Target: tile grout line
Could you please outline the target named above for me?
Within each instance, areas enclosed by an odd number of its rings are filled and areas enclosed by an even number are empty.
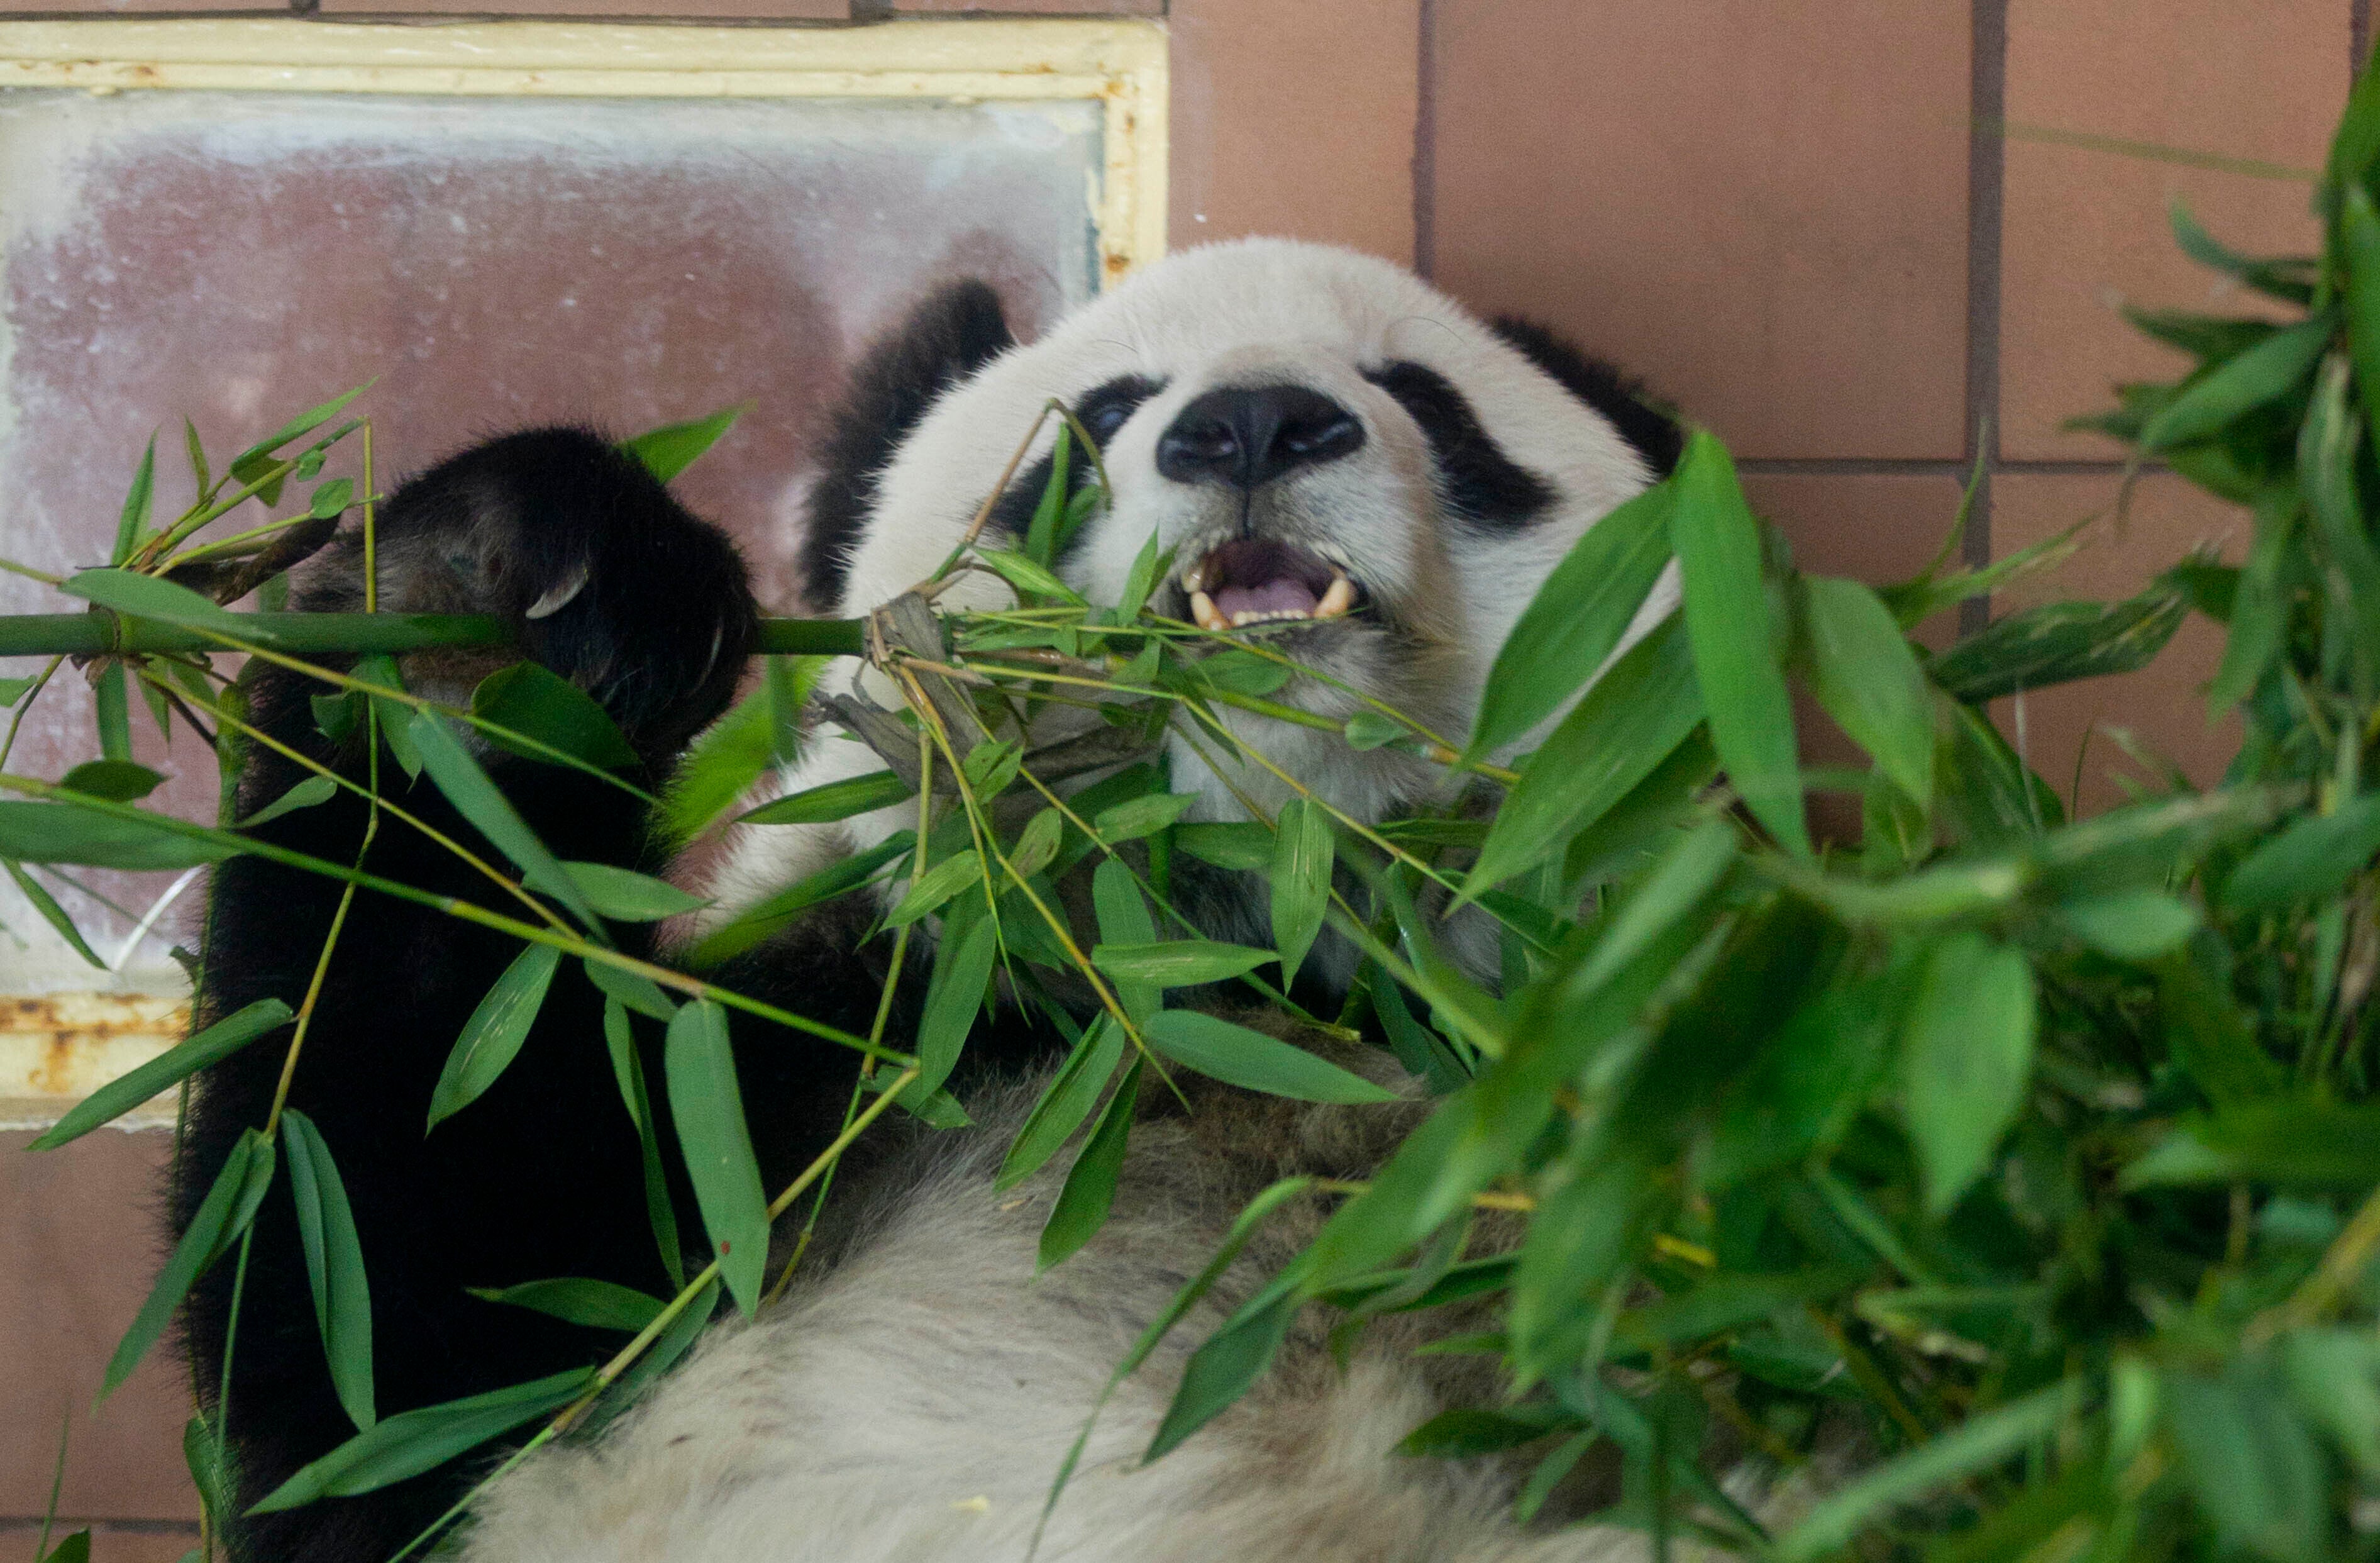
[[[1434,35],[1437,0],[1416,0],[1416,92],[1412,156],[1410,162],[1413,265],[1415,274],[1426,280],[1433,278],[1435,253],[1435,141],[1436,125]]]
[[[1869,476],[1951,476],[1964,482],[1973,470],[1973,458],[1893,458],[1753,457],[1738,459],[1738,470],[1753,475]],[[1993,470],[2002,475],[2118,475],[2126,470],[2128,463],[2120,458],[2010,458],[1993,462]],[[2143,470],[2161,470],[2154,462]]]
[[[1967,463],[1971,470],[1980,458],[1981,469],[1962,551],[1967,564],[1988,565],[1992,550],[1992,483],[2000,451],[2001,255],[2006,164],[2005,140],[1999,129],[2006,114],[2009,0],[1972,0],[1969,172],[1968,176],[1969,229],[1966,393]],[[1960,632],[1972,634],[1989,622],[1990,598],[1982,595],[1961,604]]]

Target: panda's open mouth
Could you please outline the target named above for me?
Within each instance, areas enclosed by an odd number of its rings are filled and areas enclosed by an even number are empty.
[[[1211,550],[1179,574],[1195,622],[1209,631],[1226,631],[1253,625],[1293,621],[1322,621],[1344,617],[1361,604],[1362,591],[1342,568],[1311,551],[1273,539],[1235,539]]]

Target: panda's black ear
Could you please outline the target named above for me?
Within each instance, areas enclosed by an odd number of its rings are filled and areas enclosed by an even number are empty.
[[[1014,344],[996,290],[978,279],[948,286],[924,300],[900,325],[878,340],[855,367],[820,451],[820,472],[810,493],[808,531],[801,552],[806,593],[813,606],[828,609],[840,599],[855,548],[873,501],[878,478],[934,398]]]
[[[1683,450],[1683,433],[1678,422],[1646,398],[1643,385],[1609,363],[1587,355],[1547,327],[1521,318],[1501,315],[1489,323],[1496,335],[1611,422],[1628,444],[1642,456],[1657,480],[1671,474]]]

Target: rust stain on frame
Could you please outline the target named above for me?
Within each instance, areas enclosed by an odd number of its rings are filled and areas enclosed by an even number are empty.
[[[101,992],[68,992],[0,998],[0,1130],[45,1127],[91,1092],[165,1051],[179,1039],[188,1022],[188,1003],[171,996]],[[174,1096],[167,1093],[116,1121],[126,1129],[147,1128],[172,1121]]]

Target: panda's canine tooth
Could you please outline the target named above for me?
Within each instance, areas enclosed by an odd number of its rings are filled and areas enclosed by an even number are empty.
[[[1228,630],[1232,626],[1218,610],[1210,597],[1202,590],[1193,590],[1190,601],[1195,622],[1201,628],[1212,631]]]
[[[1332,582],[1315,608],[1311,617],[1318,619],[1340,617],[1348,612],[1354,604],[1354,592],[1351,581],[1344,573],[1335,573]]]

